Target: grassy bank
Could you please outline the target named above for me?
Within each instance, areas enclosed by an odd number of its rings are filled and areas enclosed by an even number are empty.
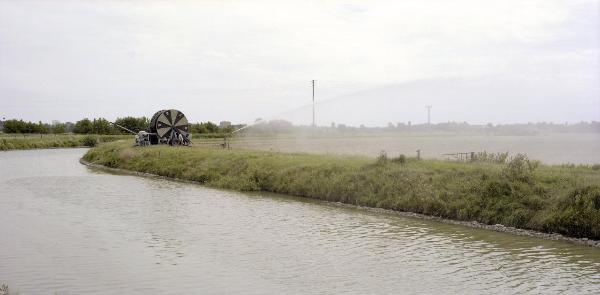
[[[176,148],[161,146],[134,148],[124,143],[109,143],[92,149],[84,156],[84,160],[112,167],[195,181],[214,187],[246,191],[264,191],[301,196],[337,202],[419,213],[453,219],[503,225],[546,232],[557,232],[568,236],[600,239],[600,171],[598,167],[574,166],[547,166],[518,157],[506,164],[475,162],[470,163],[383,157],[378,158],[343,156],[275,153],[243,150],[227,150],[207,148]]]
[[[132,139],[132,135],[76,135],[66,134],[22,135],[8,135],[4,134],[0,136],[0,151],[14,150],[33,149],[80,147],[85,146],[92,147],[99,143],[115,141],[121,139]]]

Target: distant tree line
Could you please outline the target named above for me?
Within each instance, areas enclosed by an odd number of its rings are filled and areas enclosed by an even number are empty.
[[[495,135],[534,135],[546,133],[600,133],[600,122],[595,121],[574,123],[569,124],[565,123],[561,124],[546,122],[515,124],[493,124],[489,123],[484,125],[470,124],[466,122],[447,122],[431,124],[413,124],[410,122],[389,123],[384,127],[369,127],[364,125],[354,126],[350,126],[345,124],[332,122],[329,126],[322,126],[314,127],[306,125],[293,125],[291,122],[283,120],[260,121],[243,132],[247,133],[280,133],[313,131],[329,133],[333,132],[348,133],[434,133],[469,133]]]
[[[206,134],[225,133],[229,133],[245,125],[235,125],[219,126],[214,123],[207,121],[208,122],[203,122],[192,124],[190,124],[190,132],[196,134]]]
[[[95,118],[91,120],[87,118],[77,121],[74,125],[72,132],[78,134],[127,134],[129,132],[115,125],[118,125],[135,132],[146,130],[149,124],[149,119],[145,117],[129,117],[117,118],[113,125],[107,120],[103,118]]]
[[[59,134],[64,133],[87,134],[125,134],[130,133],[116,125],[121,126],[135,132],[146,130],[149,125],[149,119],[145,117],[133,117],[130,116],[116,119],[113,124],[105,118],[97,118],[91,119],[85,118],[74,123],[70,122],[62,123],[54,120],[51,124],[39,122],[35,122],[13,119],[4,121],[0,121],[0,129],[5,133],[28,134],[26,133],[45,134]],[[190,133],[208,134],[227,133],[232,131],[239,126],[227,126],[221,127],[209,121],[192,124],[190,124]]]
[[[374,132],[423,132],[480,133],[494,135],[534,135],[542,133],[600,133],[600,122],[595,121],[570,124],[560,124],[543,122],[519,124],[499,124],[473,125],[466,122],[450,122],[431,124],[414,124],[410,122],[389,123],[384,127],[367,127],[363,125],[357,127],[333,123],[328,126],[320,126],[315,129],[321,132],[367,133]],[[45,134],[52,133],[56,134],[65,133],[88,134],[128,134],[125,130],[116,126],[116,124],[135,132],[148,129],[149,119],[145,117],[133,117],[129,116],[115,119],[114,125],[104,118],[97,118],[91,119],[85,118],[74,123],[53,121],[51,124],[13,119],[0,122],[0,129],[5,133],[16,133],[23,134],[28,133]],[[298,126],[284,120],[273,120],[269,121],[260,121],[243,131],[247,133],[282,133],[315,130],[313,126]],[[208,121],[190,124],[190,132],[194,134],[222,134],[231,132],[246,125],[217,124]]]
[[[3,122],[3,131],[6,133],[31,133],[46,134],[53,131],[48,124],[41,123],[41,121],[37,123],[27,121],[12,119],[14,120],[7,120]]]
[[[124,134],[128,132],[123,129],[116,126],[109,121],[103,118],[97,118],[91,119],[85,118],[74,123],[70,122],[62,123],[54,120],[51,124],[39,122],[37,123],[28,121],[13,119],[1,122],[3,133],[14,133],[25,134],[29,133],[42,134],[46,134],[50,133],[57,134],[65,133],[86,134]],[[135,117],[119,118],[113,122],[135,132],[148,128],[149,120],[145,117],[137,118]]]

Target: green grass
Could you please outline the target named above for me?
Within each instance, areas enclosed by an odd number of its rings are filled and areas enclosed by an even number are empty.
[[[0,151],[31,149],[58,148],[80,147],[85,146],[91,147],[94,146],[98,143],[105,142],[110,142],[122,139],[129,139],[133,142],[133,135],[78,135],[64,134],[24,135],[14,135],[2,134],[0,137]]]
[[[123,143],[110,143],[91,149],[83,158],[88,161],[107,166],[200,182],[208,186],[243,191],[264,191],[387,209],[412,212],[452,219],[503,225],[546,232],[557,232],[568,236],[600,239],[600,171],[597,166],[545,166],[520,156],[504,165],[486,162],[454,162],[435,160],[397,159],[325,155],[291,154],[243,150],[227,150],[212,148],[194,148],[158,146],[135,148]]]

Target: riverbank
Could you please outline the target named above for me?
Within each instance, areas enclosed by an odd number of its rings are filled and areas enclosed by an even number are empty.
[[[519,157],[507,164],[496,164],[481,162],[467,163],[380,157],[376,160],[366,157],[275,153],[243,150],[228,150],[204,148],[175,148],[160,146],[134,148],[125,143],[110,143],[91,149],[82,159],[88,162],[100,165],[196,182],[213,187],[245,191],[262,191],[299,196],[368,207],[404,212],[409,212],[468,223],[475,221],[480,224],[497,227],[503,226],[549,233],[558,233],[575,238],[600,239],[600,171],[591,167],[544,166]]]
[[[16,150],[35,149],[60,148],[93,147],[97,145],[98,143],[111,142],[122,139],[130,139],[132,135],[87,135],[65,134],[48,134],[26,135],[4,134],[0,136],[0,151]]]
[[[566,236],[556,233],[546,233],[538,231],[522,229],[504,226],[500,224],[491,225],[485,224],[475,221],[463,221],[450,219],[410,212],[397,211],[388,209],[376,208],[337,202],[324,201],[329,204],[335,206],[354,208],[377,213],[396,215],[412,218],[428,220],[432,220],[443,223],[463,226],[500,232],[522,236],[534,237],[549,240],[557,240],[566,241],[577,244],[600,248],[600,240],[592,240],[585,238],[575,238]],[[130,175],[144,177],[162,179],[186,183],[198,183],[195,181],[175,178],[148,173],[110,167],[88,162],[84,159],[80,159],[81,164],[97,169],[111,173]]]

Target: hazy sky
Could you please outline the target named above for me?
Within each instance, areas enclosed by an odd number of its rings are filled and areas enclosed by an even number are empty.
[[[388,122],[426,122],[426,105],[432,105],[433,122],[466,121],[474,123],[503,122],[600,120],[600,1],[525,0],[481,1],[412,0],[408,1],[304,1],[0,1],[0,117],[48,121],[54,120],[71,121],[86,117],[151,116],[155,111],[166,108],[179,108],[192,121],[219,121],[250,122],[257,118],[287,118],[299,123],[310,123],[310,108],[301,108],[311,102],[311,79],[317,79],[317,122],[326,126],[331,122],[352,124],[384,125]]]

